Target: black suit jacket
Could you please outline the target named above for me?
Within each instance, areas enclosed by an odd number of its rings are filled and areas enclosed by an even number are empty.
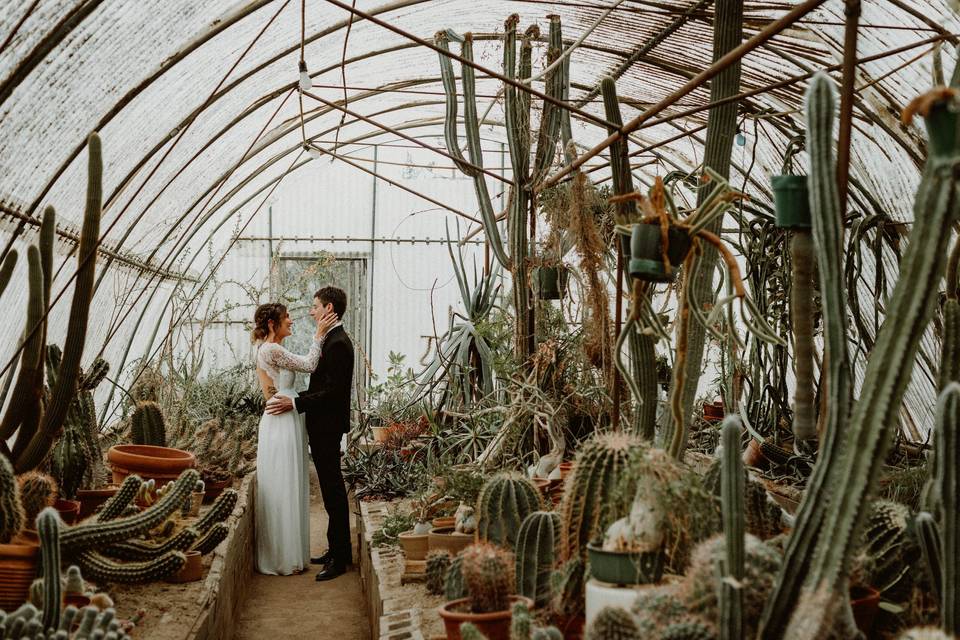
[[[350,423],[350,402],[352,387],[354,363],[354,351],[352,342],[341,325],[330,330],[325,339],[322,349],[322,355],[315,370],[310,376],[308,389],[295,400],[296,411],[304,413],[306,428],[311,441],[324,440],[335,440],[339,442],[341,435],[349,431]]]

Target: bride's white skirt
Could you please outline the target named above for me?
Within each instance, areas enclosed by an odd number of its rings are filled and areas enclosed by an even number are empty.
[[[307,439],[303,416],[295,410],[279,415],[262,415],[258,435],[256,511],[256,566],[259,573],[271,575],[288,575],[309,567],[310,550],[309,531],[309,492]],[[283,395],[296,397],[296,392],[282,391]]]

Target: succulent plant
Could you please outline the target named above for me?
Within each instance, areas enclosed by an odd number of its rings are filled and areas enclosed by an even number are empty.
[[[13,468],[9,460],[4,455],[0,453],[0,544],[8,544],[24,527],[26,520],[24,509],[21,501],[19,485],[14,474]]]
[[[518,601],[513,604],[511,613],[510,640],[530,640],[533,627],[533,622],[528,606],[522,601]]]
[[[148,582],[161,579],[177,572],[182,568],[186,561],[186,556],[181,551],[172,551],[155,559],[139,562],[117,562],[94,551],[88,549],[74,554],[74,558],[84,573],[96,582],[137,583]]]
[[[892,501],[878,500],[873,504],[864,529],[863,542],[857,563],[862,574],[862,581],[876,588],[885,600],[893,602],[904,602],[909,598],[918,576],[917,571],[921,554],[913,528],[913,518],[908,507]]]
[[[75,565],[70,565],[68,568],[64,588],[64,592],[69,595],[81,595],[85,593],[85,584],[79,567]]]
[[[472,613],[485,613],[510,610],[509,598],[514,592],[514,576],[513,557],[511,553],[490,543],[478,542],[467,547],[461,553],[463,578]]]
[[[105,640],[130,640],[130,636],[121,629],[120,623],[116,618],[114,609],[110,608],[101,611],[94,606],[88,606],[83,609],[81,619],[77,624],[76,619],[80,611],[72,605],[65,607],[55,623],[45,630],[41,619],[42,613],[33,604],[25,604],[16,611],[9,614],[0,611],[0,630],[5,630],[3,638],[16,638],[20,640],[67,640],[71,638],[78,640],[96,639]],[[71,636],[71,630],[76,626],[76,630]]]
[[[462,640],[487,640],[486,636],[481,633],[475,625],[469,622],[463,622],[460,626],[460,636]]]
[[[917,535],[931,587],[938,602],[942,600],[943,572],[943,565],[941,541],[939,529],[933,516],[927,512],[920,512],[915,519]]]
[[[750,476],[747,470],[743,468],[744,484],[744,500],[746,532],[759,538],[765,540],[780,534],[783,529],[783,510],[771,497],[762,483]],[[710,466],[704,476],[704,488],[719,499],[721,491],[721,462],[718,458]]]
[[[482,488],[477,501],[477,533],[480,540],[487,540],[513,549],[518,531],[526,515],[543,508],[542,497],[534,484],[527,478],[516,473],[501,473],[490,478]]]
[[[139,402],[131,417],[131,437],[134,444],[166,447],[166,428],[161,408],[156,402],[148,401]]]
[[[213,552],[216,547],[229,535],[230,529],[226,524],[221,522],[213,525],[207,531],[193,546],[190,550],[198,551],[203,555]]]
[[[638,591],[637,596],[630,610],[634,616],[641,633],[647,636],[653,636],[657,631],[671,622],[688,615],[688,611],[679,594],[679,585],[675,584],[666,585],[646,586]]]
[[[459,555],[453,559],[445,573],[444,578],[444,588],[443,595],[447,601],[451,601],[463,598],[467,596],[467,591],[462,570],[462,555]]]
[[[642,637],[636,623],[630,613],[624,609],[618,607],[606,606],[599,611],[584,635],[584,640],[638,640]]]
[[[200,538],[199,532],[191,527],[186,527],[159,544],[152,543],[135,539],[113,544],[101,550],[104,555],[117,559],[133,561],[144,561],[154,559],[173,551],[185,551],[192,548]]]
[[[942,628],[947,634],[960,635],[960,557],[960,515],[957,508],[960,503],[960,470],[957,466],[960,447],[960,383],[950,382],[938,397],[935,433],[937,454],[936,482],[940,505],[941,544],[943,567],[941,593]]]
[[[551,590],[552,596],[550,607],[553,612],[559,615],[574,615],[582,610],[583,600],[585,573],[584,561],[576,557],[562,564],[559,569],[551,573]]]
[[[563,640],[563,634],[555,627],[549,626],[542,628],[534,628],[531,634],[530,640]]]
[[[721,494],[725,552],[718,589],[720,603],[720,635],[723,640],[738,640],[743,634],[744,537],[745,533],[743,465],[740,448],[741,423],[739,417],[734,415],[726,417],[722,426],[722,481]]]
[[[47,507],[38,515],[36,522],[38,535],[40,542],[42,571],[43,577],[43,628],[50,628],[55,626],[60,618],[61,596],[60,555],[60,517],[56,510]]]
[[[231,514],[237,503],[239,495],[237,491],[233,489],[226,489],[216,498],[214,502],[204,515],[192,526],[204,535],[211,527],[217,523],[225,521]]]
[[[116,493],[103,504],[97,515],[97,522],[106,522],[120,517],[138,494],[143,481],[136,475],[129,475],[124,479]]]
[[[556,550],[560,536],[560,517],[556,512],[537,511],[528,515],[523,521],[517,534],[515,555],[516,561],[516,580],[518,593],[532,599],[537,606],[543,606],[550,598],[550,576],[556,560]]]
[[[53,506],[56,501],[58,493],[57,484],[50,475],[34,471],[29,471],[17,477],[20,490],[20,495],[27,523],[32,524],[43,509]]]
[[[669,624],[664,627],[659,636],[659,640],[716,640],[720,637],[715,628],[705,621],[692,617],[676,621]]]
[[[453,561],[453,557],[450,552],[444,549],[436,549],[428,552],[426,559],[425,573],[426,575],[426,586],[429,593],[436,595],[441,595],[444,591],[445,579],[447,571]]]

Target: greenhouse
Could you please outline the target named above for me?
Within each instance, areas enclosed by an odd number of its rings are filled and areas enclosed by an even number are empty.
[[[960,638],[960,3],[954,0],[283,0],[209,1],[7,0],[0,4],[0,295],[5,317],[0,338],[0,640],[200,640],[278,638],[349,640],[775,640]]]

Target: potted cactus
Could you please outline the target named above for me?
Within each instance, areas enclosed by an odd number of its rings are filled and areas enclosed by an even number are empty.
[[[39,554],[39,542],[36,535],[25,533],[26,517],[20,494],[20,488],[14,475],[12,465],[6,457],[0,454],[0,610],[13,611],[27,599],[31,583],[36,573]]]
[[[532,282],[540,300],[561,300],[566,292],[568,277],[568,268],[557,260],[543,257],[531,268]]]
[[[116,445],[108,449],[107,458],[112,470],[114,483],[122,482],[125,477],[133,473],[147,479],[155,480],[158,487],[177,479],[183,470],[196,467],[196,456],[190,452],[167,447],[165,424],[159,405],[151,401],[144,401],[139,403],[131,418],[131,436],[133,444]]]
[[[659,493],[654,483],[641,482],[638,486],[629,515],[613,522],[606,530],[601,545],[592,542],[587,545],[590,575],[597,580],[608,583],[623,585],[657,583],[663,573],[664,559],[663,549],[664,537],[664,514],[659,501]]]
[[[514,594],[514,566],[513,554],[492,544],[481,542],[467,547],[462,554],[461,569],[467,596],[447,603],[439,609],[439,615],[443,620],[448,640],[461,640],[460,626],[464,623],[471,623],[489,640],[510,640],[511,608],[515,602],[521,601],[530,609],[534,602],[528,598]]]

